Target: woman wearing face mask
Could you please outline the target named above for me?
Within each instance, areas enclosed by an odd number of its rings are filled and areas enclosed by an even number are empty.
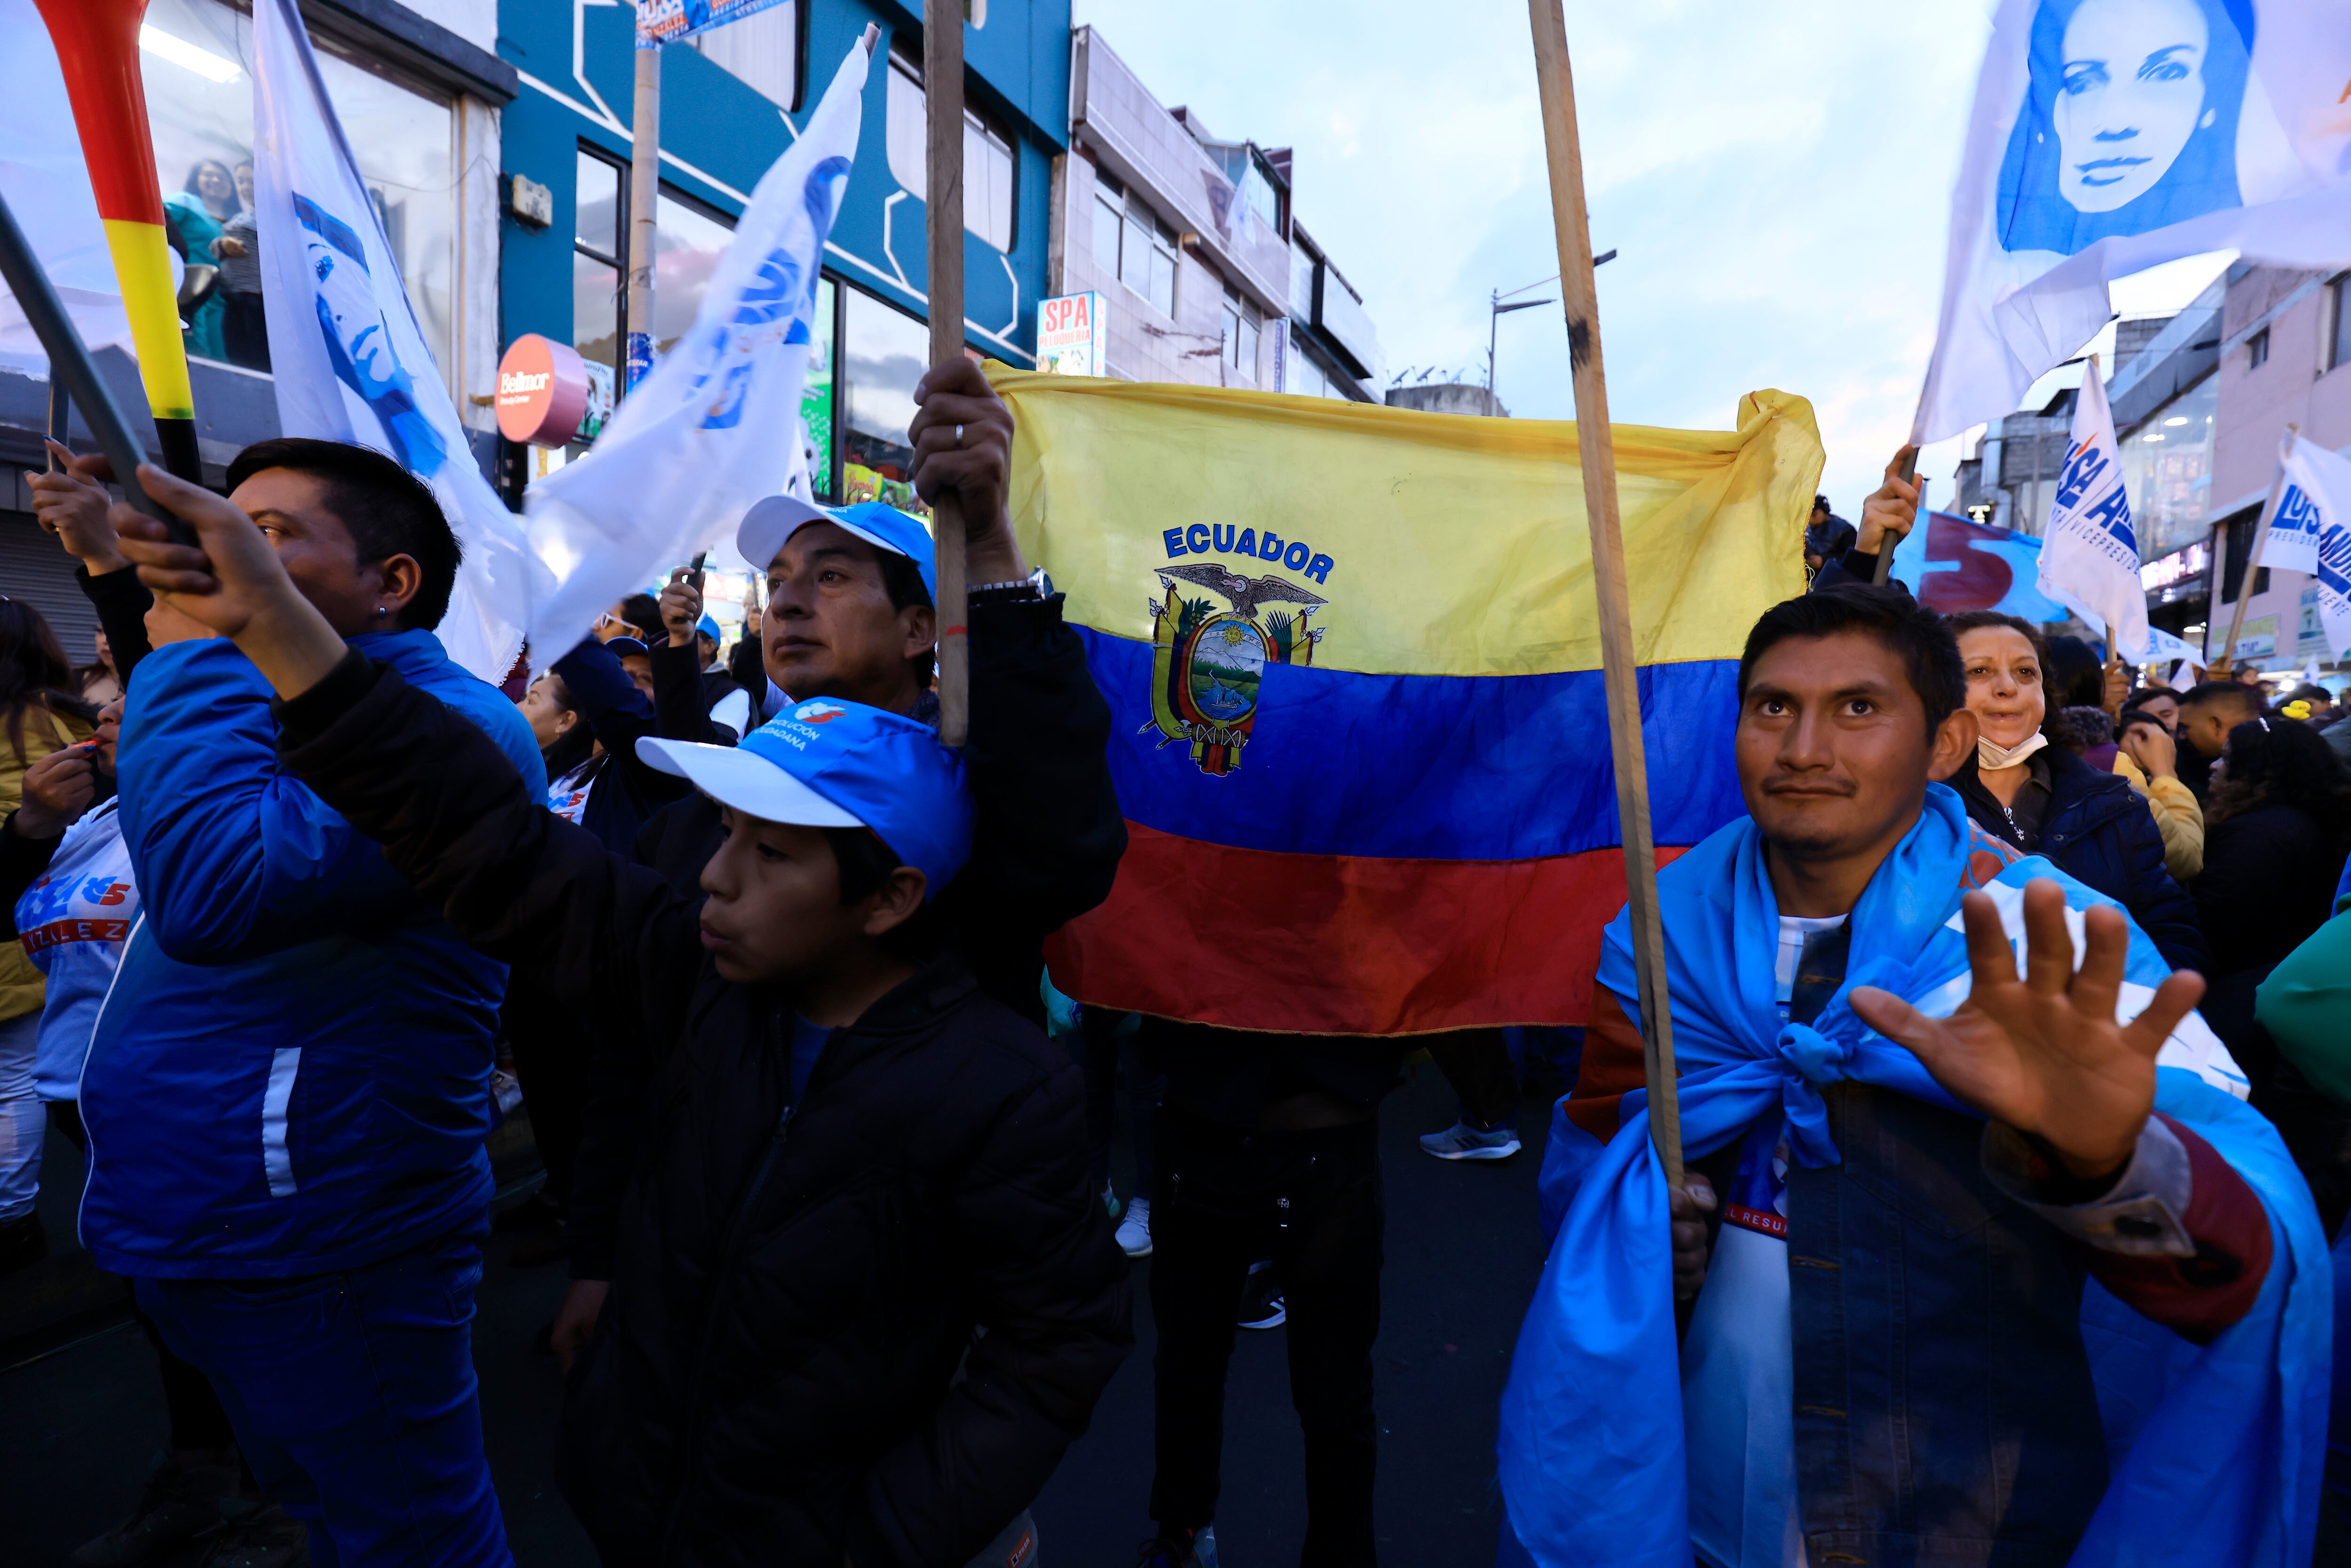
[[[1948,618],[1957,636],[1968,681],[1968,708],[1978,716],[1978,754],[1949,780],[1977,823],[2026,852],[2043,855],[2066,873],[2121,904],[2172,966],[2209,971],[2211,963],[2194,905],[2166,869],[2164,844],[2147,804],[2120,778],[2093,768],[2080,757],[2050,742],[2043,725],[2053,707],[2046,685],[2047,647],[2030,622],[1993,612],[1970,612]]]

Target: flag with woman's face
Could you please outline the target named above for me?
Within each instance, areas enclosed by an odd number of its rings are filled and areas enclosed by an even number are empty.
[[[2351,75],[2351,31],[2329,0],[2001,0],[1976,97],[1953,213],[1938,340],[1915,426],[1915,439],[1937,441],[2012,410],[2036,378],[2080,350],[2111,319],[2107,280],[2182,257],[2233,247],[2247,258],[2284,266],[2325,266],[2351,254],[2351,111],[2342,96]]]

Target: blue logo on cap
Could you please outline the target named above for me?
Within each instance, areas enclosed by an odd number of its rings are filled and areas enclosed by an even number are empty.
[[[963,760],[924,724],[860,704],[830,698],[800,702],[745,737],[741,747],[797,779],[870,828],[906,863],[925,873],[927,897],[935,897],[968,860],[976,807],[966,787]]]

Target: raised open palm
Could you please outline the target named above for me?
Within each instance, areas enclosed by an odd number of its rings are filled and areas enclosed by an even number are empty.
[[[2077,972],[2063,890],[2044,878],[2024,890],[2027,972],[2021,977],[1994,900],[1980,892],[1965,895],[1962,911],[1972,977],[1970,996],[1949,1018],[1935,1019],[1882,988],[1857,988],[1849,998],[1855,1012],[1876,1030],[1912,1050],[1938,1082],[1964,1104],[2043,1141],[2072,1175],[2083,1178],[2105,1177],[2127,1163],[2154,1102],[2157,1056],[2171,1031],[2202,995],[2205,982],[2192,971],[2177,971],[2163,982],[2144,1011],[2126,1026],[2116,1016],[2128,945],[2128,923],[2118,911],[2104,905],[2085,912],[2084,959]]]

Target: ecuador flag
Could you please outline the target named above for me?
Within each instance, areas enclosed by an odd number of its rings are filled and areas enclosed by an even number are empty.
[[[1023,550],[1051,569],[1113,713],[1111,762],[1131,841],[1110,899],[1048,944],[1055,984],[1086,1003],[1247,1030],[1384,1035],[1490,1025],[1586,1021],[1602,927],[1625,897],[1589,549],[1573,423],[1479,418],[1229,390],[1043,376],[990,365],[990,377],[1018,419],[1009,506]],[[1742,810],[1730,754],[1738,657],[1748,628],[1767,606],[1803,591],[1800,538],[1823,456],[1809,403],[1763,391],[1741,401],[1738,430],[1721,434],[1619,426],[1614,434],[1655,830],[1659,846],[1691,846]]]

